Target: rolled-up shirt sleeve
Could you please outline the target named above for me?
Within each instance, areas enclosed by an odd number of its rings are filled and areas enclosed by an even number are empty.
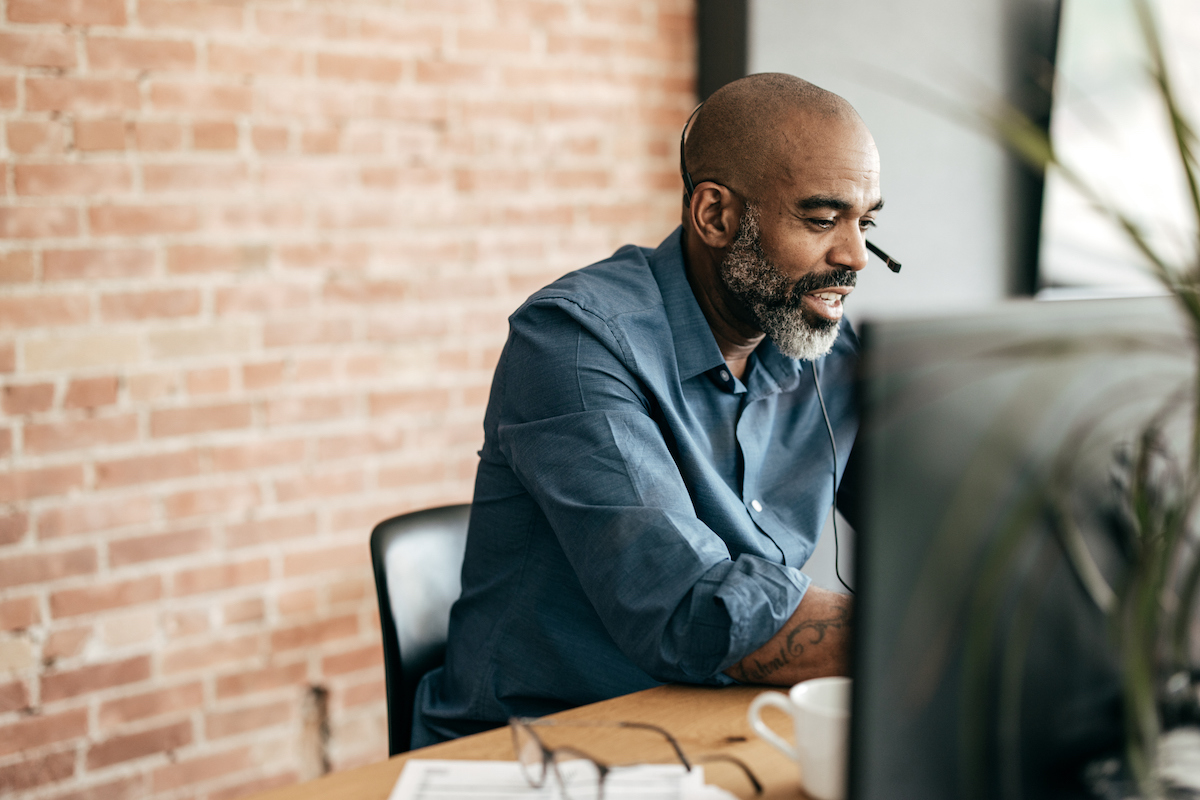
[[[791,616],[809,586],[809,578],[795,568],[744,552],[733,558],[725,541],[698,516],[656,397],[650,393],[618,331],[568,300],[544,299],[514,315],[506,350],[494,452],[483,452],[484,458],[503,459],[544,512],[582,588],[611,637],[630,660],[656,680],[723,684],[731,682],[722,672],[764,644]]]

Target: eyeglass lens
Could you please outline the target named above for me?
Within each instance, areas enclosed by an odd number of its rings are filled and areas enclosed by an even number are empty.
[[[545,752],[541,744],[533,733],[527,726],[520,724],[513,724],[512,729],[515,751],[524,776],[531,786],[535,788],[541,788],[545,782],[546,774],[546,763]]]
[[[603,781],[600,769],[596,763],[586,758],[580,758],[572,754],[562,754],[555,752],[554,757],[554,766],[562,792],[564,800],[602,800]]]

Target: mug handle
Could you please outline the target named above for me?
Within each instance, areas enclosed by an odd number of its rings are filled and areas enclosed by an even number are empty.
[[[758,735],[793,761],[799,761],[799,754],[795,748],[762,721],[761,716],[761,710],[766,706],[772,706],[784,711],[791,718],[794,710],[789,697],[780,692],[768,691],[760,694],[752,701],[748,713],[748,720],[752,728]]]

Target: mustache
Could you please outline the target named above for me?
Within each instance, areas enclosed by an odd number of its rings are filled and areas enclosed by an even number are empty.
[[[857,280],[857,273],[849,269],[836,269],[825,272],[806,274],[796,281],[791,290],[791,295],[794,300],[798,301],[801,295],[811,292],[834,287],[855,287]]]

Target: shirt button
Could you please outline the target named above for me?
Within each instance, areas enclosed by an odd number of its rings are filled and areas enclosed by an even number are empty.
[[[751,505],[752,509],[756,512],[761,512],[763,509],[762,505],[759,500],[756,499],[751,501]]]
[[[730,378],[729,372],[725,370],[721,370],[719,374],[723,381],[728,381]]]

